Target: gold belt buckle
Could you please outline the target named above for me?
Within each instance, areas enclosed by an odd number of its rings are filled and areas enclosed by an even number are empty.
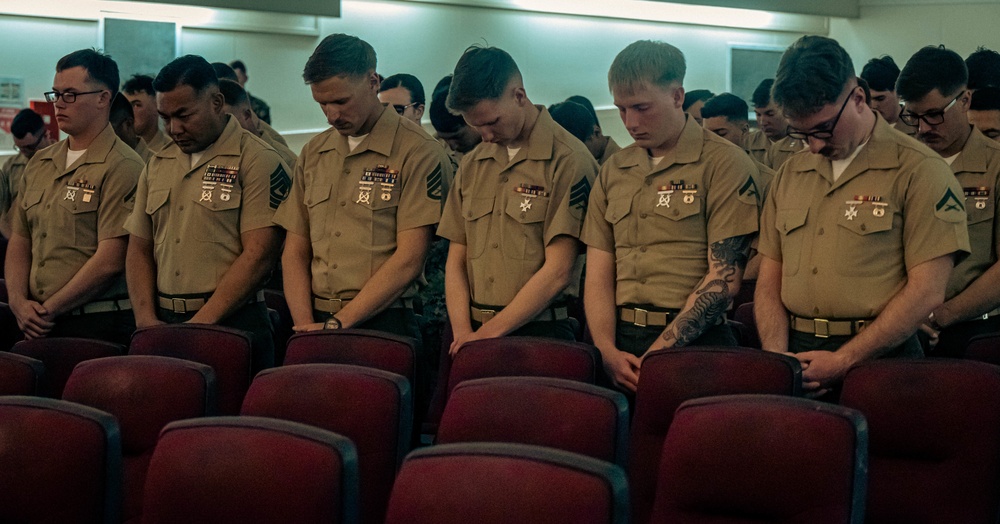
[[[639,327],[647,327],[648,321],[648,310],[638,308],[634,308],[635,314],[633,324]]]
[[[814,319],[814,333],[816,337],[821,338],[829,338],[830,336],[829,320],[825,319]]]
[[[186,300],[181,298],[172,298],[172,308],[175,313],[180,314],[186,314],[187,312],[186,304]]]
[[[481,324],[484,324],[490,320],[494,318],[497,312],[494,310],[480,309],[481,319],[482,317]]]

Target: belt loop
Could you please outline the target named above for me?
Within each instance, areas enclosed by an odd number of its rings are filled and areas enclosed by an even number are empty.
[[[829,320],[823,319],[814,319],[814,326],[815,336],[819,338],[829,338],[830,336]]]

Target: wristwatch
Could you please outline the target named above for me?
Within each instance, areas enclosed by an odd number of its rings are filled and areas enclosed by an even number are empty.
[[[341,329],[341,323],[336,316],[331,316],[324,324],[324,329]]]

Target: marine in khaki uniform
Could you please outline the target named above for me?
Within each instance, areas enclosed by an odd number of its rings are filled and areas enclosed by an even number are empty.
[[[742,145],[745,151],[757,162],[763,164],[767,159],[767,155],[771,144],[766,135],[759,128],[746,134]]]
[[[255,112],[254,116],[258,118],[256,118],[260,132],[260,137],[270,144],[272,144],[276,142],[288,147],[286,139],[281,135],[268,123],[260,119]]]
[[[134,211],[126,223],[130,236],[127,277],[137,326],[184,322],[216,324],[249,331],[252,335],[254,370],[271,366],[274,356],[269,319],[260,290],[275,264],[283,232],[272,224],[272,214],[286,195],[291,184],[284,165],[273,150],[256,137],[242,129],[237,121],[222,110],[224,103],[213,68],[202,57],[188,55],[176,59],[162,69],[155,80],[158,109],[174,141],[151,158],[139,181]]]
[[[789,117],[791,134],[809,142],[810,151],[796,154],[785,163],[772,183],[762,216],[759,252],[763,255],[755,298],[755,315],[764,350],[794,353],[803,365],[803,387],[814,397],[836,387],[853,364],[885,356],[920,356],[922,352],[914,334],[922,321],[944,300],[945,287],[954,262],[970,251],[961,188],[942,160],[925,146],[893,130],[866,105],[863,90],[857,85],[851,60],[838,43],[825,37],[809,36],[800,39],[784,53],[774,88],[775,99]],[[817,99],[827,101],[815,108]]]
[[[135,152],[117,137],[108,121],[110,106],[118,84],[117,65],[108,57],[91,50],[80,50],[65,56],[58,62],[52,91],[46,94],[46,99],[53,102],[59,127],[69,138],[34,155],[26,167],[19,194],[13,209],[13,232],[7,251],[6,276],[11,308],[27,339],[56,336],[95,338],[127,345],[134,328],[124,278],[127,233],[122,227],[129,212],[142,162]]]
[[[772,100],[771,91],[775,79],[765,79],[758,86],[752,94],[752,101],[757,121],[758,130],[751,133],[745,138],[744,147],[757,161],[776,171],[789,156],[804,149],[806,145],[801,141],[788,137],[788,123],[777,104]]]
[[[788,158],[797,153],[807,149],[807,144],[803,141],[790,136],[785,137],[772,143],[765,158],[764,164],[770,167],[775,171],[779,170],[781,166]]]
[[[52,144],[41,116],[30,109],[22,109],[14,118],[11,123],[11,132],[17,154],[8,158],[0,168],[0,234],[5,238],[9,238],[11,233],[11,216],[9,212],[12,205],[18,194],[24,170],[31,157],[37,152]]]
[[[451,241],[445,275],[448,312],[455,338],[450,350],[454,354],[470,341],[512,334],[574,339],[574,333],[565,302],[565,288],[580,278],[578,238],[592,182],[598,169],[595,159],[582,143],[553,121],[544,107],[533,105],[526,94],[520,72],[512,57],[502,49],[475,47],[467,49],[457,64],[446,103],[482,135],[483,143],[463,158],[437,233]]]
[[[612,137],[604,135],[595,109],[592,103],[588,98],[578,95],[567,97],[567,102],[573,102],[579,104],[588,110],[593,119],[593,123],[594,130],[592,136],[584,142],[594,155],[597,160],[599,165],[603,165],[613,155],[622,149]]]
[[[153,87],[153,78],[147,75],[136,74],[129,78],[123,85],[121,91],[133,107],[134,127],[135,131],[145,142],[150,151],[158,151],[172,142],[169,136],[159,128],[159,116],[156,109],[155,91]]]
[[[293,169],[297,159],[297,155],[289,149],[283,140],[279,141],[273,137],[281,137],[275,133],[271,135],[263,132],[262,122],[251,109],[246,92],[237,82],[226,79],[220,79],[220,88],[225,100],[224,111],[233,115],[244,129],[260,138],[277,152],[289,169]]]
[[[1000,330],[1000,268],[997,264],[997,252],[1000,245],[1000,231],[995,218],[1000,180],[1000,146],[972,127],[966,115],[971,96],[967,86],[968,74],[965,61],[954,51],[934,46],[921,49],[908,61],[898,79],[897,91],[905,103],[900,120],[918,129],[917,138],[944,158],[950,165],[964,192],[963,199],[968,216],[968,232],[973,253],[954,268],[946,290],[946,301],[932,312],[924,328],[931,336],[929,341],[935,356],[960,357],[972,336]]]
[[[311,140],[304,148],[296,168],[291,196],[276,215],[276,222],[289,232],[282,258],[285,293],[297,331],[327,328],[366,328],[420,338],[411,303],[435,226],[440,217],[441,182],[451,167],[442,147],[418,127],[379,102],[375,52],[370,45],[354,36],[335,34],[324,38],[305,65],[304,77],[332,127]]]
[[[593,190],[581,239],[588,245],[585,302],[588,322],[608,375],[619,387],[635,392],[643,356],[659,349],[697,345],[737,345],[724,315],[739,287],[753,236],[757,232],[759,193],[751,158],[739,148],[698,125],[692,117],[683,113],[685,60],[678,48],[662,42],[638,41],[618,53],[609,72],[609,85],[627,130],[636,141],[604,165]]]

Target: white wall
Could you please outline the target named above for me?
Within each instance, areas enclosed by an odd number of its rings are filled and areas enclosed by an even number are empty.
[[[342,18],[319,18],[319,37],[186,28],[181,31],[180,52],[201,54],[211,61],[229,61],[237,57],[247,62],[250,78],[247,89],[270,104],[275,128],[292,136],[293,147],[327,124],[300,77],[305,61],[322,36],[337,32],[353,33],[370,42],[378,52],[380,73],[409,72],[419,77],[429,92],[437,81],[451,70],[464,49],[473,43],[487,43],[510,51],[523,72],[529,96],[535,103],[549,105],[576,93],[588,97],[600,110],[605,131],[626,144],[629,140],[614,111],[606,82],[606,72],[616,53],[636,39],[664,40],[678,46],[688,56],[687,88],[707,88],[719,93],[727,88],[728,46],[732,44],[785,47],[801,35],[793,33],[620,20],[395,1],[344,0]],[[98,45],[98,22],[32,18],[0,14],[0,49],[11,50],[0,63],[0,76],[24,76],[29,97],[38,98],[50,87],[55,61],[69,51]],[[123,80],[132,73],[122,70]]]

